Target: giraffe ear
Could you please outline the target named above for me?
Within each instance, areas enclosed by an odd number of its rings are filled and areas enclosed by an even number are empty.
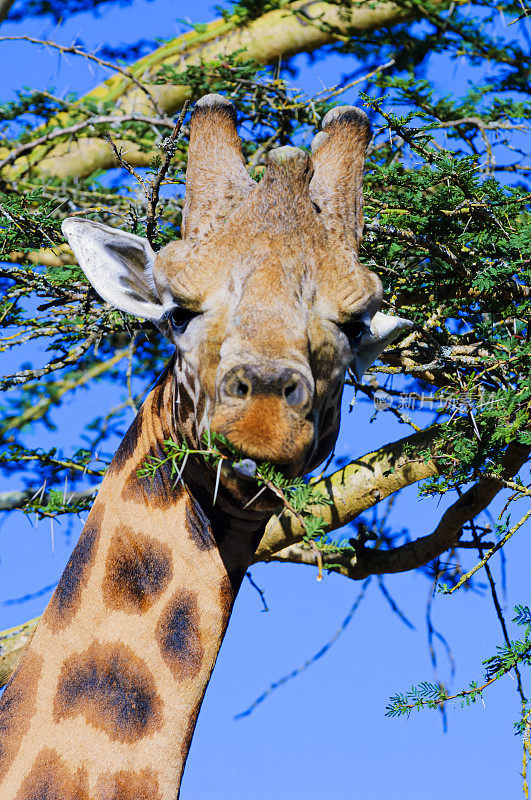
[[[383,351],[390,344],[406,329],[412,327],[413,323],[406,319],[391,315],[376,312],[368,324],[366,332],[362,335],[352,366],[358,380],[361,381],[364,372],[370,367]]]
[[[76,218],[67,218],[62,224],[62,230],[88,280],[101,297],[115,307],[130,314],[156,322],[163,316],[164,308],[157,293],[153,273],[155,254],[147,239],[88,220]]]

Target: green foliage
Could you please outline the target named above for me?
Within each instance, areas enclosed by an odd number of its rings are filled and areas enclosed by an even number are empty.
[[[531,381],[529,377],[530,337],[531,232],[525,152],[519,142],[522,126],[529,120],[528,87],[529,67],[514,26],[505,33],[512,38],[501,46],[494,31],[500,10],[508,17],[520,14],[519,5],[505,0],[494,12],[485,1],[474,4],[484,23],[479,33],[473,13],[464,15],[458,5],[445,13],[429,3],[400,0],[405,10],[421,9],[428,22],[402,25],[347,37],[335,48],[371,64],[393,57],[395,63],[362,82],[362,99],[373,118],[375,136],[369,152],[365,192],[366,231],[360,258],[369,266],[376,265],[385,287],[385,306],[413,320],[419,327],[405,353],[398,347],[387,353],[382,374],[406,373],[409,389],[422,393],[428,386],[440,399],[465,395],[472,399],[466,411],[442,413],[435,450],[442,473],[422,488],[424,494],[449,492],[486,472],[497,473],[507,443],[530,444]],[[87,372],[114,380],[120,375],[114,365],[99,373],[96,367],[135,337],[130,372],[153,377],[164,358],[165,348],[149,327],[102,306],[65,250],[60,228],[63,217],[74,212],[142,234],[145,230],[146,201],[134,187],[134,179],[125,174],[116,186],[99,173],[74,179],[43,178],[34,166],[56,143],[103,135],[109,125],[93,121],[114,112],[115,100],[57,96],[37,88],[0,107],[5,123],[1,144],[13,153],[23,146],[28,160],[22,174],[10,172],[16,160],[6,165],[0,202],[1,249],[15,265],[0,268],[4,292],[0,312],[7,333],[0,349],[23,348],[41,341],[53,359],[41,369],[26,368],[4,379],[3,388],[11,390],[4,440],[21,446],[8,470],[27,475],[27,461],[20,460],[26,431],[34,431],[39,424],[51,425],[53,406],[78,388]],[[145,78],[155,84],[187,84],[195,97],[209,90],[230,94],[247,124],[243,150],[252,174],[258,175],[267,149],[290,142],[306,145],[329,107],[344,100],[335,87],[308,99],[291,82],[287,65],[283,78],[239,52],[182,68],[162,63]],[[488,80],[470,87],[461,98],[441,91],[423,76],[426,59],[440,53],[475,66],[490,63]],[[179,233],[187,142],[180,140],[167,180],[175,194],[161,205],[155,245],[159,247]],[[151,159],[148,176],[162,163],[157,147],[169,123],[118,119],[111,129],[114,140],[133,140]],[[288,7],[284,1],[247,0],[232,5],[223,15],[236,26],[274,8]],[[101,444],[114,426],[94,419],[92,445]],[[48,144],[31,146],[47,130],[66,133]],[[50,247],[50,266],[43,266],[42,246]],[[127,410],[123,407],[110,416],[116,425]]]
[[[62,241],[62,235],[60,231],[60,221],[54,214],[57,204],[51,200],[43,198],[41,190],[34,190],[25,194],[5,193],[0,193],[0,229],[2,233],[2,245],[6,252],[14,250],[27,253],[39,248],[45,242],[52,247]]]
[[[29,500],[24,509],[26,514],[35,513],[38,519],[48,518],[53,518],[65,514],[78,514],[84,511],[90,511],[93,501],[93,496],[73,499],[71,493],[69,496],[66,492],[52,489],[47,495],[45,502],[41,501],[38,496],[33,500]]]
[[[385,308],[412,319],[419,327],[408,346],[387,351],[381,375],[406,374],[406,389],[422,394],[427,389],[441,401],[437,442],[429,452],[412,453],[412,458],[437,458],[441,474],[421,487],[421,495],[452,492],[484,474],[498,474],[507,443],[530,444],[531,381],[530,376],[531,230],[525,156],[518,138],[529,117],[527,63],[518,39],[499,45],[493,27],[497,20],[486,2],[475,3],[476,13],[483,17],[482,31],[458,6],[445,13],[426,2],[400,0],[405,10],[420,9],[428,21],[419,26],[408,23],[351,37],[336,46],[339,52],[360,57],[367,65],[393,58],[395,62],[361,83],[361,99],[372,116],[375,136],[370,148],[365,185],[366,230],[360,257],[369,267],[375,265],[385,287]],[[61,219],[74,212],[141,234],[145,233],[147,200],[126,172],[116,185],[101,172],[75,179],[42,178],[34,166],[58,142],[104,135],[109,125],[93,121],[115,112],[115,100],[55,96],[39,87],[0,107],[6,124],[1,145],[29,159],[22,174],[10,172],[17,160],[6,165],[0,199],[0,244],[14,264],[0,268],[4,292],[0,312],[6,331],[0,350],[19,349],[21,362],[25,348],[41,342],[52,359],[41,367],[25,366],[2,381],[9,393],[0,435],[7,446],[16,445],[2,465],[8,472],[32,478],[27,468],[40,466],[24,437],[42,425],[54,426],[54,410],[65,399],[97,380],[119,381],[126,363],[130,374],[154,378],[163,361],[167,348],[149,326],[102,305],[70,259],[60,232]],[[259,177],[267,149],[287,143],[307,145],[329,107],[344,99],[334,86],[309,99],[291,83],[288,64],[282,77],[239,52],[183,68],[161,63],[144,77],[153,84],[187,84],[195,97],[212,90],[231,95],[246,126],[243,149],[251,174]],[[441,91],[423,76],[426,59],[440,53],[475,65],[490,64],[489,80],[470,87],[461,98]],[[166,180],[174,195],[159,206],[159,225],[154,241],[156,248],[178,235],[182,209],[182,187],[187,148],[181,139]],[[168,122],[117,119],[111,130],[114,141],[131,140],[148,156],[147,180],[160,168],[161,156],[157,146],[168,132]],[[88,451],[100,448],[136,401],[133,396],[87,426]],[[236,26],[287,3],[246,0],[232,5],[223,15]],[[282,489],[297,514],[309,503],[307,484]],[[40,465],[51,487],[62,485],[64,475],[42,456]],[[308,519],[309,536],[327,547],[346,551],[322,538],[319,519]],[[31,146],[47,130],[66,133],[52,142]],[[91,479],[87,472],[64,467],[71,481]],[[445,407],[446,398],[468,397],[463,408]],[[509,17],[518,13],[519,4],[505,1],[500,8]],[[119,369],[112,360],[116,350],[130,348]],[[75,443],[63,462],[79,465]],[[44,266],[43,245],[49,248],[51,265]],[[266,470],[261,479],[275,480]]]
[[[316,487],[300,478],[287,478],[277,466],[267,462],[261,462],[256,465],[254,476],[250,475],[248,480],[255,481],[257,489],[266,488],[278,497],[280,505],[299,518],[305,529],[304,541],[328,552],[339,547],[329,544],[325,535],[323,519],[315,514],[315,508],[330,503],[330,499]],[[241,460],[241,456],[227,438],[218,433],[208,432],[203,437],[205,449],[192,449],[185,443],[168,439],[163,442],[164,456],[149,456],[139,469],[138,474],[152,479],[158,470],[165,465],[170,466],[170,478],[177,482],[182,478],[189,457],[200,457],[218,473],[223,463],[237,468]]]
[[[531,611],[528,606],[522,605],[516,605],[514,609],[515,611],[515,616],[512,620],[517,624],[523,626],[531,626]],[[526,636],[529,635],[529,631],[526,631]]]
[[[263,14],[273,10],[283,8],[288,6],[291,0],[231,0],[231,8],[229,9],[219,5],[215,6],[215,9],[223,19],[236,25],[240,25],[245,24],[259,17]]]
[[[386,716],[393,717],[409,716],[413,710],[438,709],[447,701],[460,700],[461,706],[468,706],[483,698],[484,691],[496,681],[519,666],[531,667],[531,610],[526,606],[515,606],[515,616],[512,621],[525,628],[522,638],[502,644],[496,648],[496,654],[484,660],[484,681],[481,685],[476,681],[472,681],[467,688],[450,695],[443,686],[424,681],[404,693],[398,693],[392,696],[386,708]],[[521,720],[515,725],[517,732],[522,733],[527,720],[527,709],[524,703]]]
[[[359,259],[380,274],[384,288],[384,309],[414,321],[413,333],[387,351],[369,380],[378,380],[386,390],[434,398],[435,444],[410,449],[411,461],[436,459],[440,474],[421,486],[420,496],[462,494],[473,483],[501,477],[508,447],[531,447],[531,231],[529,138],[531,67],[519,21],[523,6],[516,0],[454,4],[444,10],[425,0],[397,0],[407,13],[421,12],[424,21],[342,35],[330,49],[345,57],[345,68],[354,70],[340,84],[308,97],[296,87],[290,62],[271,68],[250,60],[243,51],[184,66],[157,64],[142,74],[148,91],[163,85],[188,85],[193,98],[212,91],[232,97],[244,126],[243,152],[250,174],[259,179],[268,149],[287,143],[307,147],[330,107],[348,101],[365,106],[375,134],[369,148],[365,182],[365,232]],[[44,517],[77,512],[90,501],[70,502],[70,490],[97,485],[111,456],[104,448],[141,401],[131,376],[141,376],[145,388],[157,376],[169,350],[152,326],[112,310],[96,296],[73,261],[59,230],[63,218],[75,213],[142,235],[146,229],[148,199],[131,174],[79,170],[79,176],[56,178],[38,168],[57,145],[84,144],[109,132],[126,155],[132,141],[145,158],[139,175],[145,182],[161,167],[161,144],[172,124],[150,106],[149,116],[103,123],[100,118],[116,115],[116,100],[105,95],[83,99],[37,88],[1,105],[0,174],[1,321],[0,352],[14,354],[21,367],[4,377],[1,470],[25,484],[42,488],[25,506]],[[454,697],[464,704],[475,702],[488,685],[513,670],[529,667],[529,607],[517,606],[515,621],[526,630],[520,638],[505,642],[485,664],[485,680],[452,695],[438,683],[426,682],[392,698],[387,713],[397,717],[425,707],[439,708]],[[309,482],[288,479],[273,465],[259,464],[254,479],[303,521],[308,545],[327,555],[326,568],[334,569],[335,556],[355,556],[354,540],[326,538],[318,508],[325,500]],[[116,403],[87,425],[82,442],[47,451],[34,447],[33,434],[55,425],[61,404],[100,381],[115,389]],[[155,248],[179,235],[188,144],[183,136],[165,180],[166,199],[159,206]],[[177,481],[190,457],[202,458],[214,471],[241,458],[228,442],[213,437],[195,452],[176,442],[166,441],[164,456],[144,463],[142,474],[150,476],[166,462]],[[290,13],[287,0],[241,0],[219,11],[228,27],[237,28],[274,9]],[[467,69],[472,81],[460,96],[429,78],[428,59],[447,68]],[[444,569],[424,564],[423,571],[454,589],[466,571],[461,550],[452,550]],[[466,526],[482,561],[484,535],[502,543],[512,527],[506,513],[495,529]],[[371,546],[385,550],[409,540],[409,531],[374,525]],[[531,493],[525,477],[506,482],[507,506]],[[60,14],[59,6],[47,0],[27,0],[20,11]],[[73,11],[96,5],[90,0],[75,0]],[[518,729],[522,733],[528,724],[525,710]],[[209,32],[194,26],[198,41]],[[499,35],[501,13],[508,22]],[[397,413],[400,423],[409,424],[405,414]]]

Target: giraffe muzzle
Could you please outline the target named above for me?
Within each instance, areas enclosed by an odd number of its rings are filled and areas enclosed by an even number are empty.
[[[313,400],[313,390],[307,378],[298,370],[289,368],[273,369],[263,369],[249,364],[235,367],[229,370],[221,381],[219,389],[220,402],[243,406],[251,402],[258,397],[277,397],[290,410],[304,416],[310,411]]]
[[[277,464],[288,465],[294,469],[302,464],[312,444],[315,430],[312,412],[314,399],[313,383],[299,369],[287,366],[240,364],[227,370],[220,381],[215,408],[211,421],[212,430],[224,435],[244,456],[255,461],[269,461]]]

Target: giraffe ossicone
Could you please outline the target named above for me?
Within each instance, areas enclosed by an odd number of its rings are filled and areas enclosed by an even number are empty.
[[[176,352],[119,446],[65,573],[21,664],[0,700],[0,797],[4,800],[28,800],[39,796],[64,800],[175,800],[200,705],[224,635],[234,600],[276,500],[266,494],[254,497],[256,462],[269,460],[291,476],[306,474],[330,454],[338,433],[341,396],[347,367],[351,366],[359,377],[410,322],[379,312],[383,294],[379,278],[357,260],[363,224],[362,173],[370,133],[368,119],[361,110],[343,106],[328,113],[312,153],[285,146],[269,152],[262,181],[256,183],[245,170],[233,104],[217,94],[200,98],[192,115],[181,239],[155,253],[146,239],[77,217],[64,221],[63,230],[85,274],[99,295],[118,309],[153,322],[174,345]],[[197,448],[207,430],[224,435],[239,455],[233,469],[223,473],[218,498],[213,505],[214,474],[199,457],[190,457],[178,482],[165,462],[151,480],[139,471],[149,457],[162,457],[167,438]]]

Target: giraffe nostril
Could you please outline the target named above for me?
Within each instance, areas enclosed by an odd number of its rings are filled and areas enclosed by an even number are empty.
[[[249,394],[250,388],[249,384],[239,379],[234,382],[233,387],[233,392],[234,396],[245,398]]]
[[[247,403],[255,397],[264,396],[276,396],[282,399],[285,404],[295,411],[303,412],[311,401],[312,395],[312,389],[307,379],[295,369],[280,369],[269,366],[261,367],[254,365],[241,365],[228,371],[220,383],[220,400],[231,402]]]
[[[251,394],[251,381],[247,379],[239,374],[233,374],[223,381],[222,389],[222,393],[226,396],[230,398],[246,399]]]
[[[293,406],[301,406],[308,400],[308,392],[305,383],[300,379],[293,379],[284,386],[283,393],[284,398],[288,405]]]

